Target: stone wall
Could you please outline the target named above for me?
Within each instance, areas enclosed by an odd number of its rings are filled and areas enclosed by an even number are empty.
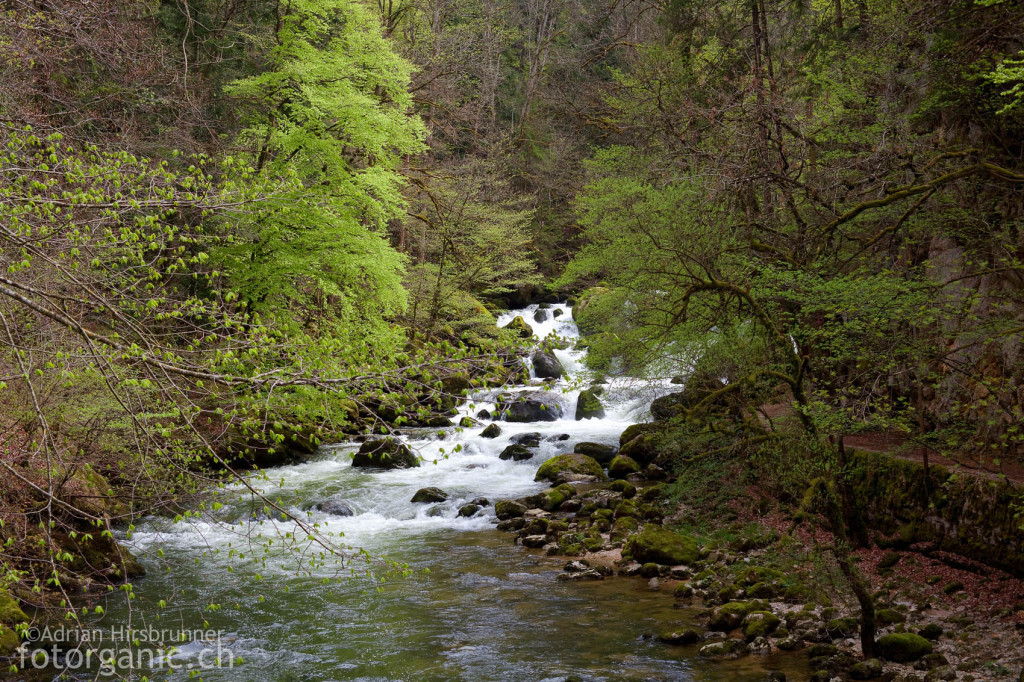
[[[1024,489],[1007,482],[965,474],[956,474],[941,466],[931,465],[927,478],[922,464],[875,453],[856,451],[850,457],[855,497],[870,528],[890,536],[894,543],[907,545],[919,542],[933,543],[934,548],[958,554],[1018,576],[1024,576],[1024,516],[1018,516],[1024,502]]]

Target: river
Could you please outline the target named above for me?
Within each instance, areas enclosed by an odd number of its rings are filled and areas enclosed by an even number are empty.
[[[183,641],[178,652],[139,672],[164,680],[168,662],[181,667],[170,679],[188,679],[189,667],[207,680],[587,680],[761,680],[767,669],[797,669],[797,664],[772,656],[716,664],[696,658],[696,647],[672,647],[658,642],[650,635],[683,626],[670,594],[649,591],[641,578],[610,578],[600,582],[570,583],[555,581],[566,561],[513,545],[512,535],[495,531],[493,505],[471,518],[458,517],[458,508],[479,495],[491,501],[534,493],[546,487],[533,481],[539,463],[586,440],[614,444],[625,427],[644,418],[652,396],[669,389],[669,384],[612,380],[603,396],[607,412],[605,419],[573,420],[583,350],[555,351],[569,375],[557,382],[565,417],[556,421],[515,424],[499,422],[503,434],[493,440],[480,437],[483,427],[409,430],[402,437],[425,461],[419,468],[384,471],[351,468],[352,444],[326,446],[310,462],[273,469],[260,486],[270,497],[301,514],[311,500],[342,499],[355,513],[345,518],[312,511],[310,519],[353,546],[409,564],[411,575],[382,581],[360,574],[334,582],[322,580],[334,572],[330,564],[298,572],[290,553],[265,549],[261,542],[273,537],[277,546],[292,526],[252,514],[252,501],[237,488],[224,492],[216,521],[175,522],[153,517],[138,523],[128,542],[141,556],[149,574],[135,583],[135,599],[110,598],[104,615],[94,626],[220,631],[220,636]],[[540,337],[552,332],[570,340],[579,336],[569,307],[558,303],[547,310],[547,322],[534,323],[535,305],[500,316],[499,326],[521,313]],[[497,458],[514,434],[539,431],[543,438],[534,458],[516,463]],[[451,497],[441,504],[412,504],[413,493],[425,486],[442,487]],[[493,408],[495,392],[483,392],[460,408],[460,417]],[[212,665],[219,645],[221,666]]]

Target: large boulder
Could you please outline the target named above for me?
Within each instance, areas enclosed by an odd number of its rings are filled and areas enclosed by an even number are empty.
[[[534,353],[532,363],[535,375],[539,378],[546,379],[546,378],[555,379],[562,377],[565,373],[563,366],[555,356],[552,351],[539,350]]]
[[[528,509],[527,505],[515,500],[504,499],[495,502],[495,512],[497,517],[502,520],[521,517],[525,514]]]
[[[747,614],[754,610],[755,605],[747,602],[729,602],[713,610],[709,622],[709,628],[714,631],[728,632],[740,626],[743,620]]]
[[[600,480],[607,480],[601,465],[591,457],[575,453],[558,455],[546,461],[539,469],[535,477],[536,481],[548,480],[556,482],[563,474],[572,473],[593,476]]]
[[[538,323],[542,323],[548,320],[548,314],[547,310],[542,309],[538,309],[535,313],[533,317],[534,321]]]
[[[769,611],[755,611],[747,614],[743,620],[743,632],[745,637],[748,641],[753,640],[759,637],[766,637],[772,634],[780,625],[780,619],[776,615]]]
[[[591,388],[580,392],[578,397],[575,415],[577,421],[585,419],[597,418],[598,419],[604,418],[605,414],[605,409],[598,396],[601,391],[599,388]]]
[[[498,399],[498,410],[503,414],[506,421],[515,422],[556,421],[562,417],[563,411],[556,394],[543,391],[534,391],[529,393],[513,394],[502,394]]]
[[[490,423],[481,433],[481,437],[491,439],[498,437],[501,433],[500,427],[494,423]]]
[[[671,418],[681,413],[687,403],[687,396],[685,392],[678,392],[662,396],[656,399],[651,403],[650,410],[653,419],[657,421],[663,421]]]
[[[528,339],[533,336],[533,331],[529,324],[524,319],[522,316],[517,316],[510,322],[504,328],[521,338]]]
[[[643,466],[653,463],[659,454],[659,431],[652,429],[636,432],[630,440],[623,442],[620,437],[621,446],[618,455],[629,457]],[[626,429],[622,437],[630,435],[630,430]]]
[[[655,421],[664,421],[680,415],[686,410],[691,408],[723,388],[727,385],[722,379],[702,371],[687,377],[683,391],[662,396],[653,401],[650,410]],[[727,397],[723,396],[718,396],[707,401],[702,409],[719,409],[728,407]]]
[[[411,503],[432,503],[443,502],[447,500],[449,496],[446,492],[436,487],[426,487],[418,490],[411,499]]]
[[[592,457],[601,464],[606,464],[611,461],[619,448],[594,442],[579,442],[574,448],[574,453],[583,454]]]
[[[349,504],[339,499],[327,499],[317,504],[315,508],[324,513],[336,516],[345,517],[354,516],[354,511]]]
[[[649,523],[644,528],[642,532],[632,537],[624,549],[630,553],[633,559],[641,563],[654,563],[668,565],[692,564],[699,559],[699,551],[696,541],[689,537],[680,535],[657,525]]]
[[[610,462],[608,466],[608,473],[611,478],[616,479],[624,479],[631,474],[640,472],[640,467],[638,463],[630,457],[621,455],[616,455]]]
[[[881,659],[902,663],[913,662],[932,652],[933,646],[930,641],[919,635],[911,633],[894,633],[879,638],[876,644],[876,650]]]
[[[517,434],[510,437],[509,442],[512,444],[521,445],[525,447],[538,447],[543,436],[540,432],[528,432],[527,433]]]
[[[411,468],[420,466],[419,458],[405,445],[391,439],[381,439],[364,442],[353,458],[352,467],[370,467],[388,469]]]
[[[620,434],[619,443],[620,447],[633,440],[639,436],[660,431],[661,427],[658,425],[650,423],[637,423],[629,426]]]
[[[532,458],[535,453],[524,445],[513,444],[506,447],[499,455],[499,459],[504,460],[522,461]]]

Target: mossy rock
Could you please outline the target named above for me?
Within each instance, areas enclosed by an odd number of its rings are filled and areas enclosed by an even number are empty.
[[[498,518],[504,520],[514,518],[522,517],[528,509],[526,505],[514,500],[505,499],[499,500],[495,503],[495,513]]]
[[[902,663],[907,663],[915,661],[932,652],[933,646],[930,641],[919,635],[911,633],[894,633],[879,638],[876,644],[876,649],[881,659]]]
[[[812,659],[835,656],[840,651],[836,645],[829,643],[817,643],[807,649],[808,657]]]
[[[5,591],[0,591],[0,625],[12,626],[29,621],[27,616],[20,607],[14,597]]]
[[[607,486],[607,489],[621,494],[624,499],[631,499],[635,497],[637,493],[636,487],[631,483],[625,480],[615,480]]]
[[[443,502],[447,500],[449,496],[446,492],[439,488],[435,487],[426,487],[418,490],[411,499],[411,503],[434,503]]]
[[[579,442],[574,448],[574,453],[583,454],[591,457],[602,464],[607,464],[613,459],[617,451],[616,447],[593,442]]]
[[[855,664],[850,670],[850,678],[853,680],[873,680],[881,677],[883,673],[882,663],[877,659],[870,659]]]
[[[645,502],[654,502],[664,497],[667,489],[664,483],[658,483],[644,488],[639,492],[640,498]]]
[[[502,432],[500,427],[496,423],[491,423],[481,432],[481,437],[491,439],[495,438],[501,435]]]
[[[631,501],[623,500],[616,507],[614,511],[613,517],[617,519],[623,517],[633,517],[638,518],[640,514],[636,506]]]
[[[419,458],[405,445],[394,440],[388,439],[366,441],[354,455],[352,465],[353,467],[362,468],[368,467],[388,469],[411,468],[420,466]]]
[[[673,596],[678,599],[685,599],[693,596],[694,591],[690,582],[682,582],[677,584],[673,590]]]
[[[535,454],[533,450],[525,446],[517,444],[513,444],[506,447],[499,455],[499,459],[503,460],[524,461],[532,458]]]
[[[458,517],[472,517],[481,510],[481,506],[476,504],[468,504],[461,507],[458,511]]]
[[[939,639],[944,633],[943,628],[934,623],[929,623],[918,631],[918,634],[926,639],[934,641]]]
[[[119,502],[114,495],[113,489],[105,477],[88,464],[72,474],[61,493],[62,496],[67,496],[72,504],[78,509],[84,512],[95,516],[116,515],[124,511],[124,505]]]
[[[699,651],[699,655],[703,657],[720,659],[725,658],[734,658],[750,653],[750,648],[746,643],[740,640],[729,639],[723,641],[711,643],[702,647]]]
[[[649,433],[660,430],[661,426],[651,423],[639,423],[628,426],[620,435],[619,440],[620,447],[631,441],[642,434]]]
[[[640,465],[630,457],[621,455],[617,455],[611,461],[608,466],[608,472],[610,477],[617,479],[624,479],[633,473],[638,473],[640,470]]]
[[[520,338],[527,339],[532,338],[533,334],[533,329],[525,320],[522,316],[517,316],[503,328]]]
[[[543,379],[557,379],[565,375],[565,370],[561,363],[557,358],[552,351],[538,350],[533,353],[532,361],[535,377]]]
[[[653,462],[659,456],[659,443],[656,435],[652,433],[642,433],[621,446],[618,454],[621,456],[626,456],[645,466]]]
[[[883,626],[892,625],[906,622],[906,617],[901,613],[894,609],[881,609],[876,612],[875,617],[876,623]]]
[[[770,583],[764,582],[760,582],[750,586],[747,590],[747,596],[759,599],[770,599],[776,596],[778,592],[775,586]]]
[[[902,557],[901,553],[891,552],[885,555],[877,564],[877,569],[882,570],[890,569],[897,565]]]
[[[457,396],[462,396],[465,391],[471,390],[472,386],[471,380],[469,376],[465,374],[455,374],[442,379],[442,390],[446,393]]]
[[[689,628],[684,630],[665,633],[657,637],[658,641],[665,644],[676,645],[687,645],[699,642],[702,638],[700,632],[692,628]]]
[[[842,637],[850,637],[856,634],[859,629],[859,623],[857,619],[852,617],[847,617],[843,618],[837,618],[830,620],[826,623],[826,630],[829,636],[835,639]]]
[[[593,476],[601,480],[607,480],[601,465],[590,456],[571,453],[556,456],[546,461],[539,469],[535,477],[536,481],[548,480],[555,481],[563,474],[570,473]]]
[[[745,616],[755,608],[753,605],[747,602],[729,602],[714,609],[711,615],[709,623],[709,629],[717,631],[730,631],[740,626]]]
[[[624,542],[631,534],[635,533],[638,527],[639,523],[636,518],[630,517],[621,517],[616,519],[611,529],[611,540],[614,542]]]
[[[566,501],[572,498],[576,493],[575,489],[570,485],[566,484],[562,484],[558,486],[542,492],[543,500],[540,507],[546,511],[556,511]]]
[[[0,625],[0,656],[7,657],[12,657],[21,645],[21,639],[15,630],[9,626]]]
[[[780,624],[780,619],[773,613],[769,611],[755,611],[747,614],[742,621],[744,635],[748,640],[752,640],[758,637],[767,637],[777,629]]]
[[[695,540],[689,537],[681,535],[654,524],[647,524],[640,534],[632,536],[626,546],[626,550],[631,554],[634,559],[642,563],[651,562],[668,565],[691,564],[699,560],[699,549]]]
[[[594,418],[601,419],[605,417],[605,410],[603,405],[598,396],[598,389],[592,388],[580,392],[578,397],[575,415],[577,421]]]
[[[741,571],[736,581],[745,586],[751,586],[760,583],[768,582],[783,581],[787,579],[787,575],[779,570],[760,566],[751,566]]]
[[[339,408],[345,415],[348,420],[354,423],[358,421],[359,417],[359,405],[353,399],[346,398],[338,400],[337,404]]]

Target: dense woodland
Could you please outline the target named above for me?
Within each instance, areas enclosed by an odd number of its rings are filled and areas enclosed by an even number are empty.
[[[676,465],[698,454],[745,458],[762,451],[843,464],[846,437],[884,432],[972,466],[1019,466],[1023,458],[1024,347],[1024,7],[1009,0],[665,0],[0,0],[0,499],[2,584],[25,595],[62,592],[65,605],[85,586],[131,576],[107,530],[152,509],[182,510],[193,494],[338,434],[436,421],[464,389],[516,380],[516,337],[495,327],[495,311],[548,296],[574,296],[594,372],[634,376],[692,374],[686,398],[666,408],[676,427],[670,447]]]

